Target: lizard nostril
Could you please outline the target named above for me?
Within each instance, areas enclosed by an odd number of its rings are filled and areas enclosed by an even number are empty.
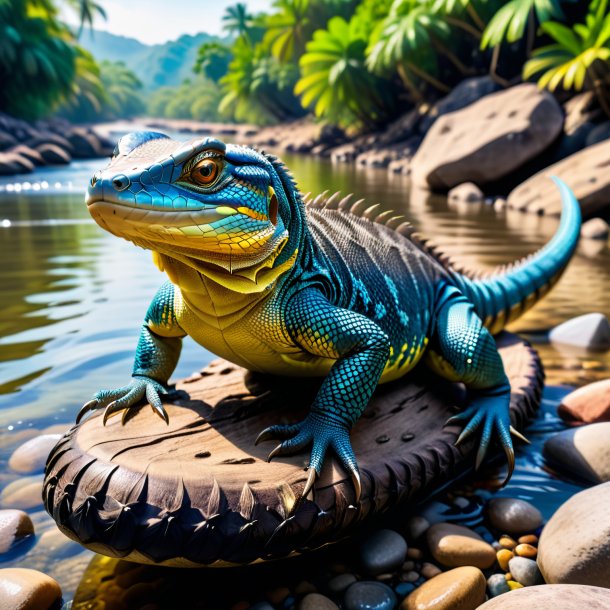
[[[118,191],[122,191],[129,187],[130,181],[127,176],[121,174],[116,176],[112,180],[112,184],[114,188]]]

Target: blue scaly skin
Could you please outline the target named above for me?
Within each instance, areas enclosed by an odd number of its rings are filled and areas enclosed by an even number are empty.
[[[556,178],[564,208],[559,230],[550,242],[535,255],[484,279],[458,271],[413,235],[413,229],[400,218],[333,195],[305,203],[288,171],[277,158],[246,147],[225,144],[207,137],[183,145],[154,132],[134,132],[121,139],[108,167],[93,176],[86,199],[91,215],[105,229],[153,252],[155,263],[170,277],[154,298],[146,315],[137,349],[131,384],[118,389],[98,392],[83,408],[77,419],[90,410],[105,407],[104,420],[122,410],[124,418],[143,397],[166,422],[167,416],[160,399],[179,358],[182,337],[189,335],[214,353],[250,370],[275,374],[325,377],[308,416],[298,424],[270,426],[256,440],[281,440],[269,457],[292,454],[311,447],[308,480],[302,495],[308,494],[330,448],[352,477],[357,499],[361,493],[358,465],[349,440],[350,429],[363,412],[377,384],[397,378],[410,371],[425,354],[428,365],[445,378],[463,382],[470,391],[470,406],[452,419],[465,424],[458,443],[480,429],[481,438],[476,463],[480,464],[494,434],[498,436],[509,462],[509,478],[514,464],[509,413],[510,386],[492,336],[524,312],[556,282],[576,249],[580,226],[580,207],[568,187]]]

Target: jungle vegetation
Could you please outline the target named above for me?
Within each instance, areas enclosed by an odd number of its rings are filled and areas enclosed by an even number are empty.
[[[145,93],[136,76],[120,63],[98,62],[78,45],[79,32],[103,16],[103,8],[93,0],[0,0],[0,111],[32,119],[55,112],[79,121],[143,114],[214,121],[229,120],[262,124],[286,121],[312,112],[321,120],[352,129],[370,129],[390,121],[414,106],[429,104],[467,77],[488,74],[504,87],[524,79],[538,82],[540,86],[564,95],[585,89],[592,90],[610,117],[610,17],[607,0],[275,0],[268,14],[252,14],[244,2],[227,7],[223,22],[231,43],[207,42],[200,47],[192,76],[177,87],[163,87]],[[60,22],[58,14],[62,2],[80,15],[81,28],[75,32]]]

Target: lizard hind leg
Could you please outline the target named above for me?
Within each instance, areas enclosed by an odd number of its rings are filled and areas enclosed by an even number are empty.
[[[460,413],[449,419],[448,423],[466,423],[456,442],[456,446],[479,430],[481,435],[475,463],[478,468],[484,459],[494,434],[498,437],[508,461],[508,472],[504,485],[510,480],[514,467],[514,451],[511,438],[511,427],[509,411],[510,401],[510,385],[493,338],[475,312],[473,304],[455,287],[445,285],[440,291],[436,309],[436,323],[428,362],[436,372],[449,379],[463,382],[468,390],[469,406]]]

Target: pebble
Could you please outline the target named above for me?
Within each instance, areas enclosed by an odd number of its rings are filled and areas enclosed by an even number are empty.
[[[610,590],[599,587],[576,585],[548,585],[520,588],[509,595],[491,599],[481,606],[478,610],[521,610],[529,608],[536,610],[601,610],[605,608],[610,608]]]
[[[298,595],[305,595],[311,593],[317,592],[316,586],[312,583],[306,580],[302,580],[296,585],[294,589],[294,593]]]
[[[547,583],[560,584],[579,584],[606,587],[610,588],[610,498],[610,483],[604,483],[577,493],[564,502],[548,521],[540,536],[537,561],[540,569]]]
[[[473,610],[479,606],[485,601],[486,583],[483,573],[477,568],[469,566],[464,566],[447,571],[424,583],[407,597],[400,606],[400,610]]]
[[[610,226],[603,218],[592,218],[582,224],[580,233],[582,238],[589,239],[607,240],[610,233]]]
[[[510,581],[513,580],[512,574],[509,572],[507,572],[504,576],[506,581]]]
[[[337,576],[335,576],[328,581],[328,590],[332,593],[336,594],[343,593],[349,586],[354,584],[358,579],[352,574],[340,574]]]
[[[364,572],[369,575],[375,575],[398,570],[403,563],[407,553],[407,544],[403,537],[395,531],[387,529],[382,529],[369,536],[361,546],[360,551],[360,563]]]
[[[518,545],[515,549],[515,554],[521,557],[531,558],[535,558],[537,554],[537,549],[533,546],[529,544],[523,543]]]
[[[554,435],[545,441],[542,453],[551,466],[567,474],[595,483],[610,481],[610,444],[607,440],[610,436],[610,422],[601,422],[565,430]]]
[[[509,562],[509,568],[514,580],[524,586],[532,586],[545,583],[536,561],[523,557],[514,557]]]
[[[487,509],[488,518],[491,524],[495,529],[512,534],[521,534],[535,530],[542,525],[543,519],[540,511],[527,501],[514,498],[494,498],[489,501]]]
[[[415,571],[410,571],[405,573],[401,576],[401,580],[405,582],[416,582],[419,578],[419,573]]]
[[[9,467],[14,471],[25,474],[31,474],[43,472],[48,455],[61,437],[61,434],[49,434],[35,437],[27,441],[13,452],[9,460]]]
[[[290,595],[290,590],[286,587],[280,587],[266,592],[266,596],[272,604],[280,604],[284,599]]]
[[[421,575],[425,577],[426,579],[430,579],[443,572],[440,568],[435,565],[431,563],[424,562],[420,571]]]
[[[601,313],[591,313],[573,318],[553,328],[549,334],[549,340],[553,343],[579,347],[589,349],[606,349],[610,348],[610,323],[607,317]]]
[[[478,203],[484,201],[484,194],[478,186],[471,182],[466,182],[458,185],[449,190],[448,195],[449,201],[456,202]]]
[[[499,540],[499,544],[503,547],[507,549],[512,550],[517,546],[517,542],[509,536],[501,536]]]
[[[408,558],[417,560],[422,558],[423,557],[423,553],[420,549],[416,548],[408,548],[407,552],[407,556]]]
[[[493,597],[509,592],[510,588],[503,574],[492,574],[487,580],[487,586],[490,596]]]
[[[403,598],[410,593],[415,589],[415,583],[399,583],[395,588],[396,594],[402,598]]]
[[[508,580],[507,583],[508,586],[511,591],[522,588],[525,586],[520,583],[513,580]]]
[[[518,539],[518,543],[521,544],[525,544],[534,545],[538,543],[538,536],[537,536],[533,534],[527,534],[529,535],[520,536]]]
[[[69,538],[56,527],[52,528],[42,534],[37,545],[37,549],[44,552],[55,559],[63,559],[71,557],[83,551],[83,547],[78,543]]]
[[[605,421],[610,421],[610,379],[604,379],[584,386],[572,392],[563,398],[558,408],[558,414],[564,419],[570,421],[580,421],[586,423],[593,423]]]
[[[62,594],[60,587],[54,579],[36,570],[21,568],[6,568],[0,570],[0,608],[8,610],[46,610],[59,603]]]
[[[430,526],[429,521],[425,517],[416,515],[411,517],[407,520],[406,527],[406,532],[408,539],[414,541],[421,537],[427,531]]]
[[[41,476],[32,476],[30,477],[24,477],[8,484],[2,491],[0,495],[0,504],[5,508],[28,509],[34,508],[42,505],[42,489],[43,481]]]
[[[6,553],[25,537],[34,534],[34,526],[29,516],[21,510],[6,509],[0,511],[0,553]]]
[[[458,525],[447,523],[438,523],[430,527],[427,533],[427,540],[430,551],[436,561],[445,566],[451,567],[466,566],[474,566],[482,569],[490,567],[496,561],[496,554],[492,546],[486,542],[477,534],[468,528]]]
[[[338,606],[331,600],[327,597],[318,593],[308,593],[300,602],[298,606],[298,610],[339,610]]]
[[[415,567],[415,562],[412,560],[408,560],[403,563],[402,568],[403,571],[409,571],[414,569]]]
[[[386,585],[382,583],[374,581],[361,581],[353,584],[348,588],[345,594],[343,604],[344,610],[393,610],[397,602],[396,596],[392,589]]]
[[[272,605],[267,602],[262,601],[264,602],[259,602],[250,606],[249,606],[248,610],[275,610],[275,609]]]
[[[514,557],[514,553],[507,549],[502,549],[497,552],[496,557],[499,565],[503,571],[508,571],[508,562]]]

